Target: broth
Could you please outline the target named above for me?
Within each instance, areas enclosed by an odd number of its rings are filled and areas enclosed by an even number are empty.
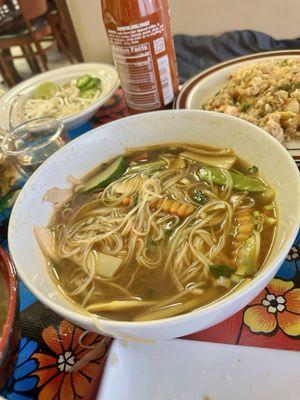
[[[193,310],[217,300],[226,295],[242,282],[253,277],[265,262],[273,243],[276,227],[275,191],[260,177],[257,167],[248,165],[229,149],[216,149],[186,144],[171,144],[140,149],[128,149],[126,154],[102,165],[75,185],[72,196],[56,212],[48,228],[36,231],[37,238],[49,261],[49,270],[56,284],[64,294],[90,312],[109,319],[131,321],[140,321],[169,317]]]

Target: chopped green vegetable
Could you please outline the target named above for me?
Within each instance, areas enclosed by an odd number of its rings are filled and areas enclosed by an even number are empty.
[[[87,84],[80,89],[81,92],[85,92],[89,90],[94,88],[99,87],[100,83],[100,79],[96,77],[92,77],[87,83]]]
[[[92,78],[90,75],[84,75],[80,77],[76,80],[76,87],[81,90],[82,89],[89,83]]]
[[[220,265],[214,264],[209,266],[211,274],[215,277],[214,278],[226,277],[230,278],[231,276],[235,271],[233,268],[227,265]]]
[[[139,172],[150,171],[150,172],[155,171],[161,169],[167,165],[167,162],[164,160],[160,160],[151,162],[143,163],[139,163],[135,165],[129,167],[127,171],[129,173]]]
[[[201,205],[206,204],[209,199],[207,195],[202,191],[199,189],[195,189],[192,194],[191,197],[195,202]]]
[[[86,191],[92,191],[98,188],[103,188],[107,186],[116,179],[124,174],[128,166],[127,159],[123,156],[119,156],[115,161],[98,174],[89,180],[86,184],[83,190]]]
[[[206,110],[206,106],[203,102],[202,106],[202,110]]]
[[[91,89],[90,89],[81,93],[80,97],[85,98],[93,98],[95,95],[97,91],[97,89],[93,88]]]
[[[243,175],[230,171],[227,172],[230,173],[233,183],[233,187],[237,190],[241,191],[256,192],[263,192],[265,188],[264,184],[260,181],[251,177]],[[211,179],[213,183],[219,185],[225,185],[227,182],[227,176],[223,173],[221,169],[212,167],[205,167],[200,168],[197,173],[198,177],[203,181],[209,182]]]
[[[287,66],[288,64],[288,60],[286,59],[284,59],[282,63],[283,66]]]
[[[248,168],[249,175],[250,174],[254,175],[258,173],[258,167],[254,165]]]
[[[133,204],[135,207],[138,203],[139,198],[138,194],[135,194],[133,198]]]
[[[279,89],[289,92],[290,91],[292,87],[291,84],[286,83],[288,84],[284,84],[279,87]]]
[[[205,155],[200,154],[187,151],[180,154],[181,157],[189,159],[200,162],[201,163],[220,168],[230,169],[234,164],[236,161],[236,157],[234,156],[225,156],[221,155],[217,156]]]
[[[258,211],[254,211],[253,214],[254,217],[260,217],[261,213]]]
[[[276,207],[275,206],[274,204],[269,204],[265,206],[264,205],[264,209],[268,211],[272,210]]]
[[[249,102],[245,101],[246,102],[242,103],[241,108],[242,111],[246,111],[250,108],[251,104]]]
[[[174,231],[174,228],[164,228],[164,233],[166,236],[170,236]]]
[[[81,92],[80,96],[84,98],[93,98],[97,90],[101,88],[101,83],[100,79],[96,77],[92,77],[89,75],[85,75],[79,78],[78,78],[76,82],[76,86],[80,91]]]
[[[298,89],[300,89],[300,81],[297,81],[295,84],[295,88]]]

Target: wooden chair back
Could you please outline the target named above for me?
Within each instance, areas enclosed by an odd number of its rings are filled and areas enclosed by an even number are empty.
[[[31,22],[42,16],[46,14],[48,10],[48,5],[47,0],[18,0],[20,11],[25,21]]]

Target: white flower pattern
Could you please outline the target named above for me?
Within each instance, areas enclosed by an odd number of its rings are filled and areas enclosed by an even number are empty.
[[[298,246],[294,246],[290,249],[289,253],[286,258],[287,258],[288,261],[295,261],[299,259],[300,259],[300,250]]]
[[[268,312],[274,314],[277,312],[282,312],[284,311],[286,307],[285,305],[286,301],[284,297],[280,295],[281,296],[276,296],[273,294],[270,293],[266,295],[266,296],[262,301],[262,305],[266,307]]]
[[[58,369],[62,372],[69,372],[69,371],[75,363],[76,362],[75,357],[75,356],[71,351],[67,351],[64,353],[59,355],[58,360],[57,358]]]

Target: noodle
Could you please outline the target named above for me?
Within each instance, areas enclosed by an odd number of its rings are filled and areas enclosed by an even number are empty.
[[[76,86],[76,80],[71,80],[73,81],[60,86],[59,89],[51,99],[39,99],[29,98],[25,104],[25,119],[29,120],[37,118],[52,116],[50,117],[63,118],[75,114],[87,108],[99,98],[102,90],[96,90],[92,98],[85,98],[80,96],[80,90]]]
[[[88,312],[97,313],[106,318],[127,319],[136,321],[167,317],[191,310],[225,295],[236,283],[227,275],[215,276],[212,272],[212,266],[218,271],[225,265],[234,276],[239,269],[237,262],[243,255],[243,245],[251,235],[257,245],[253,256],[261,266],[272,242],[274,228],[269,227],[269,232],[265,234],[267,228],[262,211],[264,207],[259,196],[247,191],[237,191],[231,171],[220,167],[218,177],[224,184],[216,184],[213,169],[208,172],[206,181],[200,180],[197,172],[201,165],[193,160],[184,159],[184,163],[174,163],[180,156],[181,147],[176,147],[172,154],[163,149],[153,150],[153,159],[165,161],[164,168],[152,172],[139,172],[134,161],[134,173],[129,170],[103,188],[96,189],[93,193],[75,192],[74,199],[59,210],[53,221],[56,251],[60,262],[52,266],[60,286],[68,295]],[[217,158],[232,154],[231,149],[210,150],[183,144],[182,148]],[[114,272],[103,273],[101,259],[116,266]],[[235,162],[235,170],[242,176],[241,170],[245,170],[244,164]],[[80,187],[85,186],[85,180],[74,180],[74,184]],[[254,209],[261,217],[257,223],[253,215]],[[127,154],[135,154],[136,150],[129,150]]]

